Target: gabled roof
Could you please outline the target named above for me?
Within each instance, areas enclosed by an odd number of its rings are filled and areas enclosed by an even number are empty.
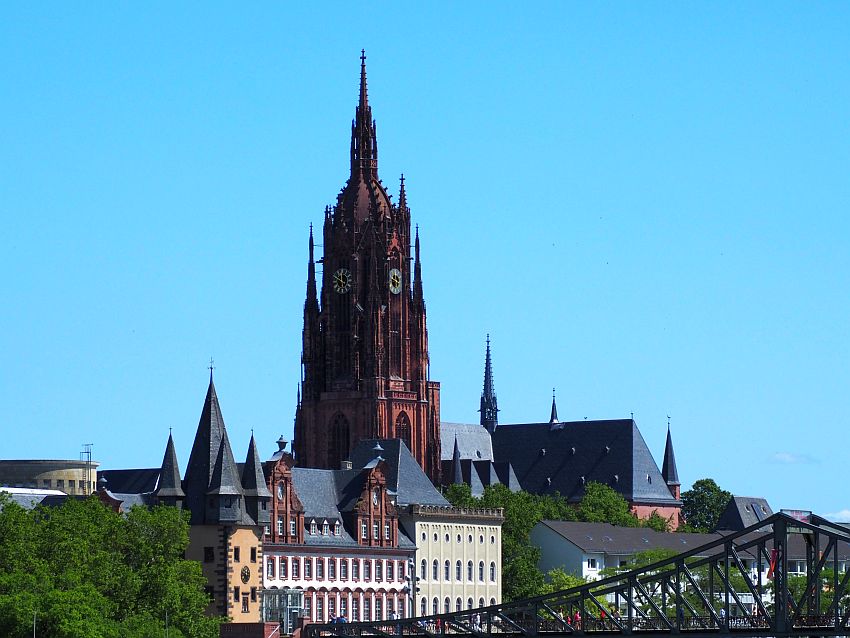
[[[605,523],[595,523],[545,520],[538,524],[550,529],[586,553],[605,553],[617,555],[630,555],[650,549],[669,549],[678,552],[684,552],[717,540],[722,536],[716,533],[704,534],[658,532],[649,528],[639,528],[621,527]]]
[[[583,497],[586,483],[593,481],[611,486],[630,502],[654,505],[680,505],[680,501],[673,498],[635,422],[630,419],[563,422],[557,428],[552,428],[549,423],[537,423],[500,426],[492,436],[494,456],[497,463],[510,463],[523,490],[540,494],[558,492],[575,503]]]
[[[427,477],[406,446],[400,439],[366,439],[359,442],[351,454],[353,469],[363,468],[378,456],[382,457],[387,466],[387,488],[396,494],[397,505],[449,505],[448,501],[440,494]],[[375,450],[376,444],[380,444],[382,450]],[[475,426],[482,430],[481,426]]]
[[[737,531],[758,523],[774,513],[765,498],[757,497],[733,496],[720,516],[716,529]]]
[[[454,446],[454,440],[457,439],[461,459],[486,460],[493,461],[493,450],[490,433],[481,424],[469,424],[446,422],[441,422],[440,426],[441,440],[441,460],[451,460]]]

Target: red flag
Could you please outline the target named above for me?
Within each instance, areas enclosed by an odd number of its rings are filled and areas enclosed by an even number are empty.
[[[773,579],[776,566],[777,562],[778,553],[775,548],[771,550],[770,566],[767,575],[767,579]]]

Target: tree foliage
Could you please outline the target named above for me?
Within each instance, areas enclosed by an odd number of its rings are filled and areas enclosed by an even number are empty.
[[[184,513],[172,507],[132,508],[127,515],[121,515],[104,506],[96,497],[83,500],[69,499],[60,507],[25,510],[7,499],[0,501],[0,635],[11,638],[31,637],[34,617],[38,634],[61,638],[158,638],[165,635],[165,615],[169,618],[169,636],[177,638],[206,638],[218,635],[218,620],[203,615],[209,599],[204,592],[205,581],[198,563],[183,558],[188,542],[188,522]]]
[[[712,478],[704,478],[696,481],[690,490],[683,492],[681,496],[683,504],[682,513],[685,519],[689,531],[702,532],[713,532],[723,512],[732,496],[730,492],[721,489]]]

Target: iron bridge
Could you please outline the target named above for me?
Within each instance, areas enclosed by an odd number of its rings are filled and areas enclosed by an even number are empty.
[[[665,560],[576,587],[538,597],[452,613],[385,621],[306,625],[303,631],[308,638],[419,636],[423,638],[440,638],[446,634],[479,638],[496,635],[512,638],[575,636],[658,635],[683,635],[693,638],[724,636],[789,638],[800,636],[850,636],[848,621],[850,614],[850,570],[839,571],[850,548],[850,530],[813,514],[801,520],[779,512],[750,527]],[[806,574],[789,574],[788,555],[789,542],[802,543],[805,548]]]

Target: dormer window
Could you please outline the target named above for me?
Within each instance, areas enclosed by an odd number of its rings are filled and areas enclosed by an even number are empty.
[[[310,534],[312,535],[316,535],[317,531],[317,526],[315,520],[311,521],[310,530]]]
[[[296,536],[296,523],[294,519],[289,520],[289,534],[292,538]]]
[[[326,519],[323,523],[322,533],[324,536],[328,536],[329,532],[329,525]]]
[[[379,527],[378,523],[373,523],[373,538],[374,540],[378,540],[379,536]]]
[[[334,535],[339,537],[340,533],[340,525],[339,521],[336,521],[334,525]]]
[[[385,522],[384,527],[384,539],[386,540],[390,540],[390,531],[391,533],[390,524]]]

